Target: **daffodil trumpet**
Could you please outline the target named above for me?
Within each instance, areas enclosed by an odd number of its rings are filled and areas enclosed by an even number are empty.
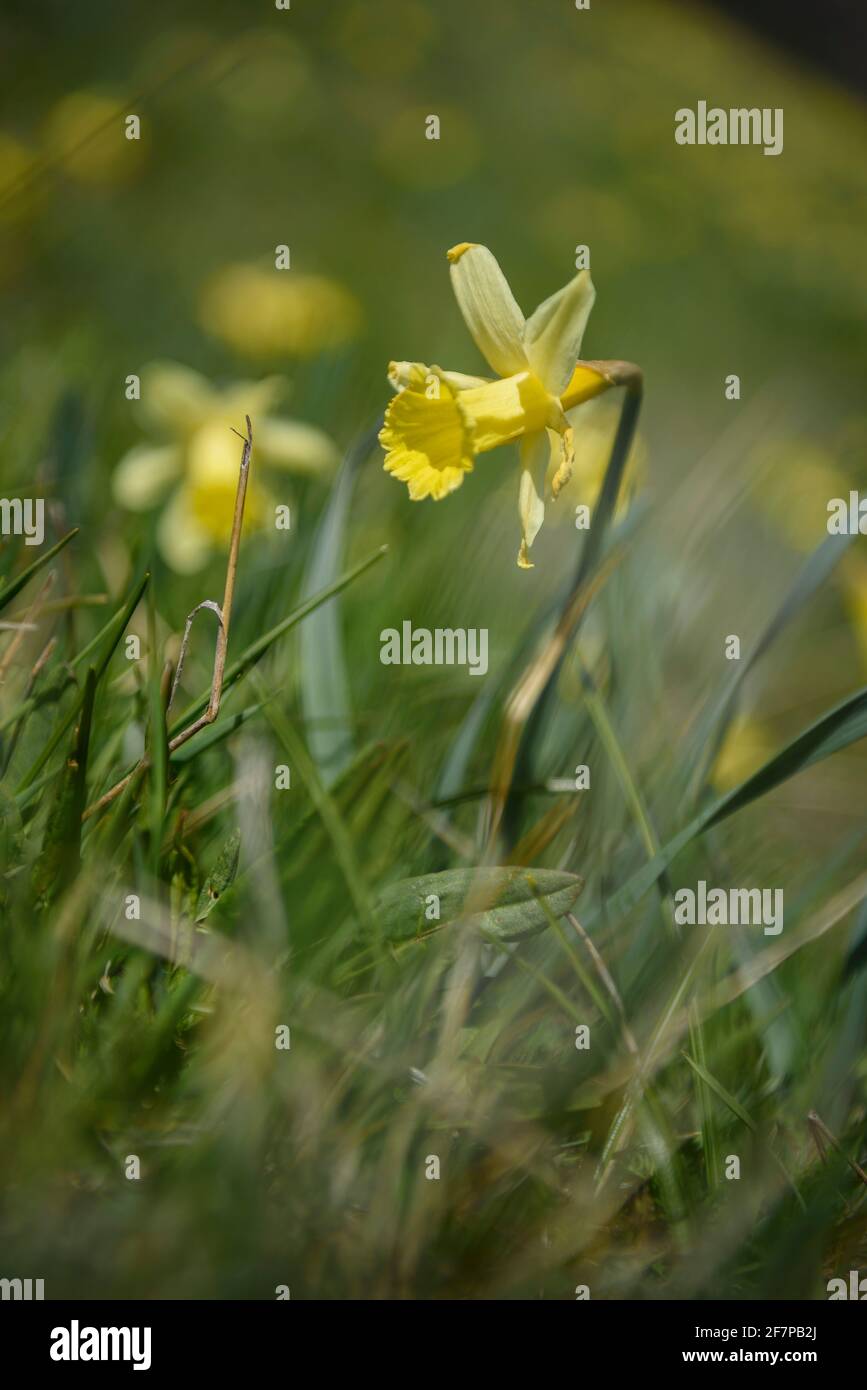
[[[532,568],[529,551],[544,520],[546,492],[556,499],[573,473],[575,412],[586,402],[615,386],[626,386],[633,397],[640,396],[641,371],[629,362],[581,360],[580,346],[595,294],[588,270],[583,270],[525,319],[497,262],[487,247],[463,242],[447,253],[454,293],[471,337],[496,375],[493,379],[466,375],[417,362],[391,362],[387,376],[396,393],[388,405],[379,439],[385,451],[384,469],[407,485],[411,500],[442,499],[461,485],[479,455],[511,442],[519,442],[521,470],[517,500],[522,534],[518,556],[519,567]]]

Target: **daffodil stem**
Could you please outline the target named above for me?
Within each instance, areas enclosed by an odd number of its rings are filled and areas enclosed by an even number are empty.
[[[586,546],[583,552],[573,588],[573,593],[586,580],[596,567],[612,520],[633,441],[643,398],[643,374],[638,366],[625,362],[595,362],[586,364],[599,370],[615,385],[625,387],[620,417],[603,483],[592,518]]]
[[[635,364],[623,361],[596,361],[583,364],[605,376],[612,386],[622,386],[624,390],[620,416],[603,483],[592,517],[587,540],[572,584],[561,607],[558,628],[562,627],[565,615],[572,613],[573,618],[567,640],[563,641],[557,659],[543,688],[526,714],[508,793],[502,813],[502,829],[510,845],[517,838],[524,793],[519,788],[533,783],[532,764],[533,749],[549,703],[556,688],[563,662],[588,605],[576,603],[576,596],[589,589],[602,558],[606,538],[612,521],[635,434],[643,397],[643,373]]]

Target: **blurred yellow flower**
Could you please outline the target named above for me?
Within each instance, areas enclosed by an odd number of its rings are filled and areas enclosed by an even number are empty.
[[[255,383],[240,382],[218,392],[201,374],[174,362],[154,363],[142,371],[140,412],[146,429],[162,437],[164,442],[135,446],[117,463],[112,480],[113,497],[125,508],[136,512],[153,508],[174,485],[156,530],[159,548],[167,563],[178,573],[193,573],[202,568],[214,550],[228,545],[239,471],[240,443],[233,431],[248,413],[254,424],[254,468],[249,480],[245,516],[247,524],[262,525],[274,505],[255,468],[257,461],[305,475],[328,472],[337,464],[337,448],[324,432],[309,424],[277,418],[269,414],[283,386],[279,377]]]
[[[111,184],[124,181],[137,174],[141,166],[147,141],[144,122],[140,139],[127,139],[125,133],[125,117],[136,113],[125,108],[116,96],[94,90],[78,90],[67,94],[52,107],[46,120],[43,133],[45,154],[71,177],[88,184]]]
[[[354,296],[339,283],[325,276],[263,268],[255,264],[232,264],[221,270],[206,283],[200,299],[200,321],[208,331],[250,358],[268,358],[280,355],[311,356],[339,345],[356,335],[360,322],[360,307]]]
[[[759,769],[774,753],[775,747],[772,737],[766,726],[749,715],[739,715],[732,722],[712,768],[710,778],[712,786],[721,794],[734,788]]]
[[[466,324],[477,346],[500,379],[488,380],[410,362],[391,362],[388,378],[397,392],[387,408],[380,441],[386,452],[384,468],[408,486],[411,500],[440,499],[461,485],[465,473],[472,470],[476,455],[520,439],[521,457],[519,512],[523,533],[517,561],[521,568],[532,568],[528,553],[546,513],[542,498],[547,480],[555,498],[572,475],[575,459],[574,435],[569,411],[615,384],[603,364],[578,361],[582,337],[595,295],[588,271],[581,271],[566,286],[541,304],[526,321],[495,258],[485,246],[463,243],[448,251],[453,289]]]
[[[827,536],[828,502],[835,497],[848,497],[850,485],[833,456],[819,445],[803,440],[785,440],[766,445],[756,452],[753,460],[758,476],[755,499],[795,550],[811,552]]]

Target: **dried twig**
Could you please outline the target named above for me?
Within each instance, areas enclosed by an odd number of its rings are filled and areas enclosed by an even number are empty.
[[[211,690],[208,706],[203,714],[168,743],[170,753],[187,742],[202,729],[215,721],[219,713],[225,668],[230,624],[249,471],[252,453],[253,435],[250,417],[246,415],[247,435],[234,431],[244,443],[237,488],[223,600],[221,607],[211,600],[202,601],[188,616],[167,708],[170,708],[179,682],[192,624],[197,612],[207,608],[217,614],[218,625]],[[150,762],[145,756],[137,766],[83,813],[84,820],[98,813],[120,795],[137,773]]]
[[[45,609],[45,602],[55,582],[55,572],[51,571],[46,578],[39,592],[30,607],[21,615],[21,619],[9,627],[14,627],[16,634],[0,661],[0,683],[4,680],[22,642],[23,642],[26,631],[34,629],[35,621]]]
[[[823,1141],[827,1141],[843,1158],[862,1183],[867,1185],[867,1174],[861,1166],[847,1155],[839,1142],[815,1110],[811,1110],[807,1116],[807,1122],[821,1159],[823,1163],[827,1163],[827,1154],[824,1148]]]
[[[622,998],[612,977],[603,959],[591,938],[579,920],[571,912],[566,914],[567,919],[582,941],[606,990],[613,1002],[620,1020],[622,1036],[628,1051],[634,1059],[640,1060],[640,1053],[636,1040],[630,1028]]]

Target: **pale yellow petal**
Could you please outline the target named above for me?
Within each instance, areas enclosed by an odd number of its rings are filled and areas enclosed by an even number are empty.
[[[494,371],[501,376],[508,376],[526,369],[527,361],[523,345],[524,317],[512,294],[507,281],[492,253],[485,246],[464,243],[448,252],[453,289],[466,324],[479,349]]]
[[[142,370],[141,397],[142,409],[155,425],[169,434],[184,436],[200,426],[217,408],[217,398],[209,382],[199,373],[178,363],[164,361],[150,364]]]
[[[206,529],[200,525],[196,518],[191,490],[183,484],[172,496],[159,521],[157,531],[157,540],[162,555],[169,567],[179,574],[194,574],[205,566],[213,550],[213,542]]]
[[[338,465],[340,456],[336,445],[325,432],[314,426],[303,422],[265,417],[255,427],[254,444],[264,463],[302,474],[315,474],[331,472]]]
[[[447,381],[453,390],[459,391],[488,384],[486,378],[430,367],[421,363],[394,361],[389,363],[388,372],[388,381],[396,391],[412,385],[418,389],[423,387],[429,374],[434,373]]]
[[[163,496],[171,483],[179,477],[182,467],[182,455],[179,447],[172,445],[157,447],[142,445],[133,448],[124,455],[115,467],[111,483],[113,496],[120,505],[131,511],[148,510]]]
[[[530,365],[551,393],[560,396],[567,387],[580,354],[582,339],[595,298],[595,291],[588,271],[582,270],[567,285],[540,304],[527,321],[524,333],[524,345]]]
[[[528,552],[544,521],[545,507],[541,494],[551,455],[551,447],[547,432],[543,430],[522,440],[520,447],[521,471],[519,490],[519,512],[522,530],[522,540],[517,563],[523,568],[533,568]]]
[[[287,380],[277,374],[258,381],[238,381],[223,389],[219,395],[219,410],[222,418],[243,432],[245,415],[250,415],[256,433],[257,421],[272,411],[286,393]]]

